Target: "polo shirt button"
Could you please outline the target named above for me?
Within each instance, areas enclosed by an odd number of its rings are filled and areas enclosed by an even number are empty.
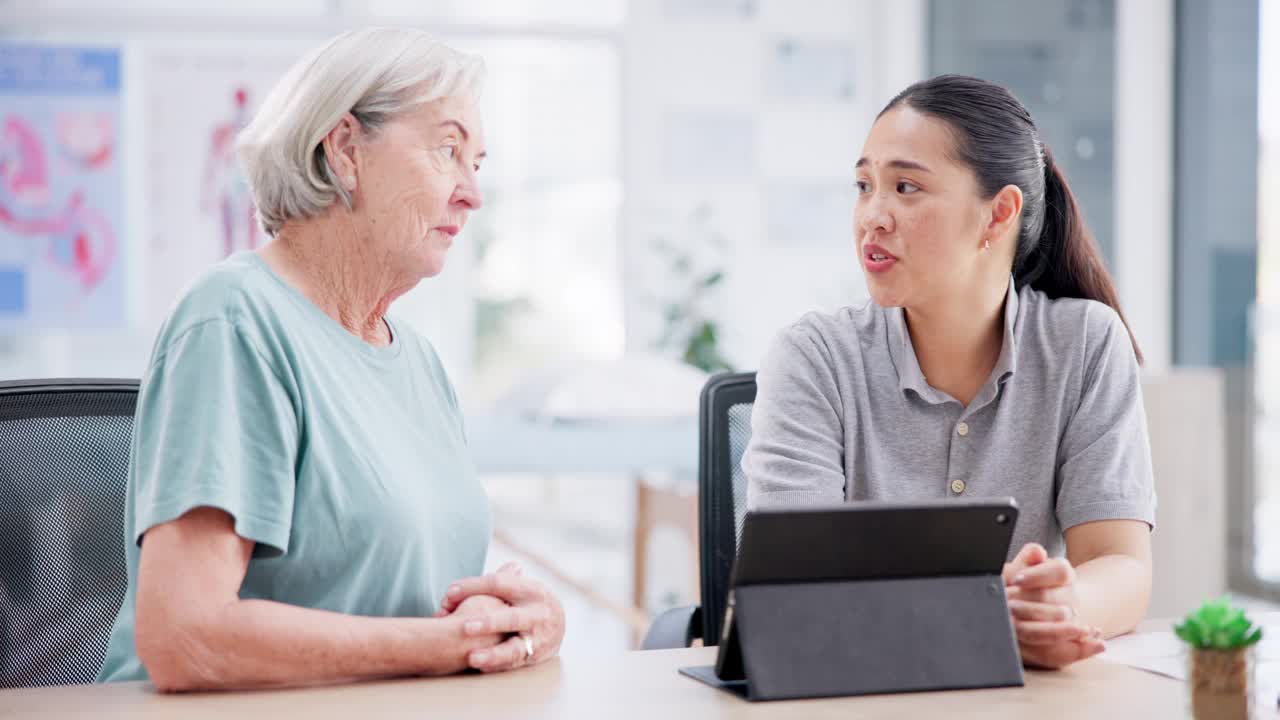
[[[956,427],[957,433],[962,437],[968,436],[970,428],[968,424],[964,422],[960,422]]]
[[[962,480],[956,479],[951,482],[951,489],[954,494],[962,494],[966,488],[966,483]]]

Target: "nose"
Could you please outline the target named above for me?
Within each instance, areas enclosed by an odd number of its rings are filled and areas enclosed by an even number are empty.
[[[456,187],[451,200],[451,204],[462,204],[472,211],[480,209],[483,205],[483,193],[479,186],[476,176],[473,172],[466,172]]]
[[[878,233],[885,234],[893,232],[895,223],[894,218],[888,207],[889,203],[882,193],[874,192],[863,196],[856,213],[856,220],[857,228],[863,233]]]

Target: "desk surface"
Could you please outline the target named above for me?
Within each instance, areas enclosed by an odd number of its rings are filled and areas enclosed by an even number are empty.
[[[1059,672],[1027,672],[1026,687],[1019,688],[763,703],[750,703],[677,674],[677,667],[713,663],[715,648],[693,648],[552,661],[533,668],[500,675],[395,680],[325,688],[162,697],[142,683],[0,691],[0,718],[29,716],[53,719],[79,717],[126,718],[328,717],[355,720],[378,717],[500,718],[504,720],[531,720],[535,718],[637,718],[664,720],[732,718],[993,718],[1186,718],[1182,683],[1093,658]]]

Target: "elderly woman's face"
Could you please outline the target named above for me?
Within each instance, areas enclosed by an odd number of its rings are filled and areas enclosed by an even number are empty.
[[[443,269],[447,252],[471,213],[483,204],[476,176],[485,153],[483,132],[477,107],[472,101],[450,97],[428,103],[384,126],[366,147],[361,165],[359,199],[372,236],[415,280],[436,275]]]

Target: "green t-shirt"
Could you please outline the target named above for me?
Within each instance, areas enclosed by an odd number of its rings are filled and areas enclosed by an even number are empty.
[[[279,278],[256,253],[240,253],[212,268],[186,294],[160,331],[139,396],[132,443],[125,522],[129,587],[110,637],[100,681],[140,680],[148,678],[135,653],[133,636],[140,539],[148,529],[202,505],[220,508],[234,517],[237,534],[256,543],[239,596],[364,616],[428,617],[433,614],[450,582],[482,572],[491,530],[489,508],[468,453],[455,393],[431,345],[402,324],[388,318],[393,340],[388,347],[374,347],[355,337]]]

